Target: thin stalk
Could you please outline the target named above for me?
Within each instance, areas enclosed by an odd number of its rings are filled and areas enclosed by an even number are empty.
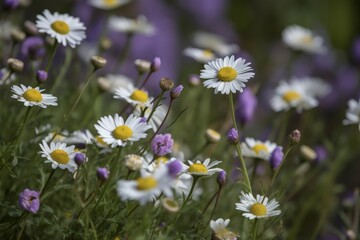
[[[55,54],[56,53],[59,46],[59,44],[56,40],[54,44],[52,47],[49,59],[45,69],[46,72],[49,72],[49,70],[52,64]]]
[[[274,175],[273,175],[270,187],[271,188],[274,183],[277,176],[284,162],[293,146],[294,145],[290,145],[288,149],[286,151],[281,162],[279,166],[275,171]]]
[[[252,239],[255,240],[256,240],[257,230],[257,224],[258,220],[259,219],[255,218],[255,221],[253,225],[252,232]]]
[[[150,77],[153,72],[151,70],[147,75],[143,82],[140,86],[139,89],[143,88],[145,84],[146,84]]]
[[[23,131],[24,127],[25,126],[31,111],[32,107],[28,107],[24,116],[20,125],[19,130],[14,140],[15,145],[18,141]]]
[[[215,203],[209,219],[207,224],[208,226],[212,218],[215,211],[216,207],[217,206],[220,195],[222,188],[222,186],[219,186],[219,190],[217,192]]]
[[[162,99],[163,95],[164,95],[165,91],[162,90],[162,91],[158,97],[156,103],[155,103],[153,108],[152,109],[151,113],[150,113],[148,118],[147,121],[148,122],[149,122],[151,118],[159,104]]]
[[[47,189],[50,181],[55,173],[56,169],[57,168],[53,169],[52,170],[52,171],[49,176],[44,186],[40,192],[40,193],[41,198]]]
[[[71,50],[67,50],[66,53],[65,57],[65,61],[60,71],[60,72],[55,79],[52,86],[51,87],[49,91],[50,93],[55,92],[59,84],[65,75],[71,63],[71,61],[73,54]]]
[[[202,213],[203,215],[207,210],[208,208],[211,204],[217,195],[218,193],[218,189],[210,199],[203,210]]]

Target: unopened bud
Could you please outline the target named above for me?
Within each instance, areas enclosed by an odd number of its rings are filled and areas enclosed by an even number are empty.
[[[97,175],[98,179],[102,181],[106,181],[109,177],[110,172],[109,171],[108,169],[104,167],[105,168],[98,168],[97,171]]]
[[[125,156],[125,164],[128,169],[132,171],[138,171],[142,168],[144,160],[144,158],[140,156],[134,154],[130,154],[130,155]]]
[[[151,62],[150,69],[151,72],[155,72],[159,70],[161,66],[161,59],[159,57],[155,57],[153,61]]]
[[[281,147],[276,147],[272,152],[269,159],[270,165],[274,170],[277,169],[280,165],[284,156],[284,154]]]
[[[25,23],[24,24],[26,33],[30,35],[36,35],[38,34],[38,30],[35,24],[36,23],[34,23],[30,21],[25,21]]]
[[[17,29],[13,29],[11,32],[11,37],[14,42],[22,42],[25,38],[26,36],[24,32]]]
[[[228,133],[227,136],[227,140],[230,144],[235,145],[239,142],[239,133],[235,128],[231,128]]]
[[[167,211],[171,213],[175,213],[179,211],[179,205],[177,201],[171,198],[163,198],[161,201],[162,205]]]
[[[317,155],[315,151],[310,147],[306,145],[301,145],[300,148],[300,152],[302,156],[306,159],[310,161],[314,161],[316,159]]]
[[[220,133],[219,133],[216,131],[212,129],[208,128],[207,130],[206,128],[206,133],[205,135],[207,140],[212,143],[216,143],[220,141],[221,137]]]
[[[227,173],[223,170],[219,172],[217,178],[217,183],[220,185],[218,186],[222,186],[226,184],[227,180]]]
[[[21,61],[17,59],[13,58],[9,58],[7,61],[8,67],[9,68],[11,72],[22,72],[24,65],[25,64]]]
[[[184,87],[182,85],[178,85],[178,86],[171,90],[170,95],[172,100],[173,99],[178,98],[180,95]]]
[[[90,61],[94,68],[97,69],[104,67],[106,65],[107,61],[105,58],[98,56],[92,56]]]
[[[291,145],[294,144],[298,143],[300,141],[301,137],[301,132],[297,129],[295,130],[294,130],[288,135],[288,139]]]
[[[111,48],[112,44],[111,40],[107,38],[104,38],[100,40],[100,49],[103,51],[107,50]]]
[[[190,75],[188,80],[190,85],[192,86],[196,86],[200,85],[201,81],[198,75],[193,74],[191,75]]]
[[[42,70],[38,70],[36,74],[36,80],[37,80],[39,84],[46,82],[46,81],[48,78],[48,74],[47,72]]]
[[[134,63],[135,65],[135,66],[140,74],[142,74],[150,71],[150,69],[151,63],[149,61],[141,59],[136,59]]]
[[[170,79],[166,77],[162,77],[164,78],[161,78],[160,83],[160,85],[159,83],[161,89],[164,91],[168,91],[172,89],[174,85],[174,82]]]
[[[74,159],[75,163],[79,166],[85,163],[86,159],[86,156],[84,154],[80,153],[76,153]]]

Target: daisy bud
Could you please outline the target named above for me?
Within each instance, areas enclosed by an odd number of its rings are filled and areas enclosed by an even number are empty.
[[[36,35],[38,34],[38,30],[35,24],[36,23],[34,23],[30,21],[25,21],[24,25],[25,27],[25,32],[30,35]]]
[[[107,60],[105,58],[98,56],[92,56],[90,61],[94,68],[97,69],[103,68],[107,63]]]
[[[9,58],[7,61],[8,67],[9,68],[11,72],[22,72],[24,65],[25,64],[21,61],[17,59],[13,58]]]
[[[47,72],[42,70],[38,70],[36,74],[36,80],[37,80],[39,84],[46,82],[46,81],[48,78],[48,74]]]
[[[141,74],[148,72],[150,72],[150,70],[151,62],[150,62],[146,60],[140,59],[136,59],[134,63],[136,68],[137,68],[138,72]]]
[[[112,44],[111,40],[107,38],[104,38],[100,40],[100,49],[103,51],[105,51],[111,48]]]
[[[40,205],[40,192],[31,190],[30,189],[26,189],[20,193],[19,196],[19,202],[20,208],[31,213],[35,213],[34,214],[38,212]]]
[[[276,147],[272,152],[269,159],[270,165],[274,170],[277,169],[280,165],[284,156],[284,154],[281,147]]]
[[[179,97],[183,89],[183,86],[182,85],[178,85],[178,86],[173,89],[172,89],[170,93],[171,99],[174,99]]]
[[[227,180],[227,173],[223,170],[219,172],[217,176],[217,182],[219,186],[222,186],[226,184]]]
[[[310,147],[306,145],[301,145],[300,148],[300,152],[302,156],[306,159],[310,161],[314,161],[316,158],[316,152]]]
[[[17,29],[13,29],[11,32],[11,37],[14,42],[22,42],[25,38],[26,37],[25,33]]]
[[[150,68],[150,72],[155,72],[159,70],[161,66],[161,59],[159,57],[155,57],[153,61],[151,63]]]
[[[104,182],[108,180],[109,176],[110,173],[108,169],[104,167],[105,168],[98,168],[97,171],[97,176],[99,180]]]
[[[20,4],[20,0],[4,0],[3,5],[4,9],[7,10],[11,10],[17,8]]]
[[[291,145],[295,144],[299,142],[301,138],[301,132],[297,129],[295,130],[294,130],[288,135],[288,139]]]
[[[86,156],[84,154],[80,153],[76,153],[74,159],[75,163],[79,166],[85,163],[86,159]]]
[[[239,94],[235,114],[236,112],[236,117],[240,123],[244,125],[245,124],[252,120],[257,104],[257,100],[251,89],[247,88],[245,88],[243,92],[244,93]]]
[[[216,143],[220,141],[221,137],[220,133],[219,133],[216,131],[212,129],[208,128],[207,130],[206,128],[206,132],[205,136],[207,140],[211,143]]]
[[[161,201],[162,205],[167,211],[171,213],[175,213],[179,211],[179,205],[177,201],[171,198],[163,198]]]
[[[166,133],[168,134],[157,134],[152,141],[151,146],[153,152],[155,156],[163,156],[171,152],[172,152],[172,150],[174,142],[171,135],[171,134]]]
[[[178,160],[173,160],[175,161],[172,161],[166,164],[166,167],[167,165],[169,175],[170,175],[175,178],[183,171],[183,167],[182,163]]]
[[[162,77],[164,78],[161,78],[160,83],[160,88],[164,91],[168,91],[172,89],[174,85],[174,82],[170,79],[166,77]]]
[[[231,128],[228,133],[227,136],[227,140],[230,144],[235,145],[239,142],[239,133],[235,128]]]
[[[142,168],[144,160],[143,157],[134,154],[130,154],[130,155],[125,156],[125,164],[128,169],[132,171],[138,171]]]

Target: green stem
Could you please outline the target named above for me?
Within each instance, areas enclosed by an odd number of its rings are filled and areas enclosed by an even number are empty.
[[[284,162],[293,146],[294,145],[290,145],[288,149],[286,151],[284,155],[282,160],[281,161],[280,165],[278,167],[275,171],[274,175],[273,175],[271,183],[270,188],[272,187],[279,172]]]
[[[47,71],[48,73],[51,66],[56,52],[59,46],[59,44],[56,40],[54,44],[52,47],[49,59],[45,69],[46,73]]]
[[[53,84],[50,89],[49,92],[55,92],[59,84],[64,77],[70,65],[73,54],[73,53],[69,48],[66,52],[64,65],[62,67],[60,71],[60,72],[55,79]]]
[[[55,173],[56,169],[57,168],[53,169],[52,170],[52,171],[49,176],[44,186],[40,192],[41,198],[47,189],[50,181]]]
[[[162,99],[163,95],[164,95],[165,91],[162,90],[162,91],[158,97],[157,98],[157,99],[156,103],[155,103],[153,108],[152,109],[151,113],[150,113],[148,118],[147,121],[148,122],[149,122],[151,118],[159,104]]]
[[[147,75],[143,82],[140,86],[139,89],[143,88],[146,83],[149,79],[152,73],[153,73],[151,70]]]
[[[257,224],[258,220],[256,217],[255,220],[252,230],[252,239],[255,240],[256,240],[257,230]]]
[[[215,203],[209,219],[207,225],[208,226],[212,218],[215,211],[216,207],[217,206],[220,195],[222,188],[222,186],[219,186],[219,190],[217,192]]]
[[[218,191],[215,192],[215,193],[210,199],[203,210],[202,213],[203,215],[205,213],[210,205],[218,194]]]
[[[29,116],[30,112],[32,108],[33,107],[28,107],[22,121],[20,125],[20,127],[15,139],[14,140],[14,144],[18,144],[17,143],[23,131],[24,127],[25,126]]]

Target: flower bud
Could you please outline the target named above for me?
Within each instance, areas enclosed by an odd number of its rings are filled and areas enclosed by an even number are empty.
[[[169,175],[170,175],[175,178],[183,171],[183,167],[182,163],[178,160],[174,160],[169,162],[165,165],[167,166]]]
[[[196,86],[200,85],[201,81],[198,75],[194,74],[193,74],[189,76],[188,81],[191,86]]]
[[[179,205],[177,201],[171,198],[163,198],[161,201],[162,205],[167,211],[171,213],[175,213],[179,211]]]
[[[100,41],[100,49],[103,51],[105,51],[111,48],[112,44],[111,40],[107,38],[102,38]]]
[[[217,176],[217,183],[220,185],[218,186],[222,186],[226,184],[227,180],[227,173],[223,170],[219,172]]]
[[[300,152],[302,156],[306,159],[310,161],[314,161],[315,160],[317,156],[315,151],[310,147],[306,145],[301,145],[300,148]]]
[[[295,144],[299,142],[301,138],[301,132],[297,129],[295,130],[293,130],[288,136],[288,141],[289,141],[291,145]]]
[[[125,164],[128,169],[132,171],[139,171],[142,167],[144,161],[143,157],[134,154],[130,154],[130,155],[125,156]]]
[[[74,159],[75,163],[79,166],[80,166],[85,163],[86,159],[86,156],[84,154],[80,153],[76,153]]]
[[[36,80],[37,80],[39,84],[46,82],[46,81],[48,78],[48,74],[47,72],[42,70],[38,70],[36,74]]]
[[[22,72],[24,65],[25,64],[21,61],[17,59],[13,58],[9,58],[7,61],[8,67],[9,68],[11,72]]]
[[[274,170],[278,168],[283,160],[284,154],[281,147],[276,147],[272,152],[269,159],[270,165]]]
[[[107,168],[103,167],[104,168],[98,168],[97,171],[97,176],[99,180],[104,182],[108,180],[110,172],[109,171]]]
[[[243,92],[244,93],[239,94],[237,101],[236,109],[235,111],[237,120],[243,125],[247,123],[252,120],[257,104],[257,100],[251,89],[247,88],[245,88]]]
[[[38,30],[35,24],[36,23],[34,23],[30,21],[25,21],[24,25],[25,27],[25,32],[30,35],[36,35],[38,34]]]
[[[94,68],[97,69],[102,68],[107,64],[107,60],[105,58],[98,56],[92,56],[90,61]]]
[[[230,144],[235,145],[239,142],[239,133],[235,128],[231,128],[228,133],[227,136],[227,140]]]
[[[26,37],[25,33],[17,29],[13,29],[11,32],[11,37],[14,42],[22,42],[25,38]]]
[[[151,64],[149,61],[141,59],[136,59],[134,63],[135,65],[135,66],[140,74],[147,73],[145,72],[150,72],[150,68]]]
[[[173,99],[178,98],[180,95],[184,87],[182,85],[178,85],[178,86],[171,90],[170,95],[172,100]]]
[[[206,132],[205,136],[207,140],[211,143],[216,143],[220,141],[221,137],[221,135],[216,131],[212,129],[208,128],[207,130],[206,128]]]
[[[161,78],[160,83],[160,88],[164,91],[168,91],[172,89],[174,85],[174,82],[170,79],[166,77],[162,77],[164,78]]]
[[[155,57],[153,61],[151,63],[150,68],[150,72],[155,72],[159,70],[161,66],[161,59],[159,57]]]
[[[314,146],[314,150],[316,153],[316,157],[315,161],[318,163],[320,163],[326,159],[328,155],[328,153],[325,147],[320,145],[315,147]]]

